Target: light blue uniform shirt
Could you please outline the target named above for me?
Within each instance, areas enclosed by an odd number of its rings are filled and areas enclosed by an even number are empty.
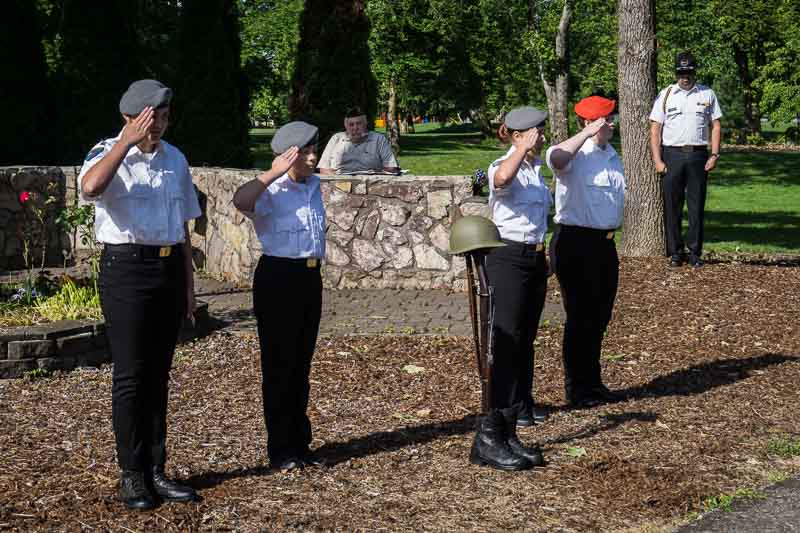
[[[119,140],[119,136],[99,142],[88,154],[79,174],[78,183],[82,200],[95,203],[95,234],[98,242],[109,244],[173,245],[185,241],[184,223],[201,215],[201,211],[186,158],[177,148],[162,139],[153,153],[144,153],[135,146],[129,150],[106,189],[99,196],[91,197],[84,195],[80,185],[85,174],[108,154]]]
[[[293,181],[286,173],[268,186],[256,201],[254,212],[245,214],[253,220],[255,230],[265,255],[288,258],[316,258],[321,259],[325,257],[325,230],[326,222],[319,177],[311,174],[303,183]]]
[[[507,187],[499,188],[494,187],[494,176],[501,162],[509,157],[516,149],[513,145],[505,155],[492,163],[488,170],[488,179],[490,187],[489,206],[492,220],[498,228],[501,238],[528,244],[538,244],[544,241],[547,228],[547,218],[551,201],[551,193],[541,177],[541,161],[536,159],[532,165],[526,159],[522,162],[516,175]]]
[[[547,164],[553,171],[556,177],[555,203],[556,207],[555,222],[560,224],[607,230],[617,229],[622,225],[625,190],[626,186],[621,159],[613,147],[609,143],[603,150],[591,139],[587,139],[566,167],[561,170],[554,169],[551,158],[554,147],[549,148],[546,153]]]

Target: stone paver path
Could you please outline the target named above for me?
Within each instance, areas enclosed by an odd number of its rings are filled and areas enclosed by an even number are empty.
[[[441,290],[324,290],[320,335],[372,334],[445,334],[471,337],[472,331],[469,315],[469,305],[466,293]],[[214,280],[197,277],[196,282],[197,298],[208,302],[210,315],[229,331],[256,331],[255,318],[252,313],[252,299],[250,290]],[[541,319],[555,323],[564,321],[562,306],[547,302]]]

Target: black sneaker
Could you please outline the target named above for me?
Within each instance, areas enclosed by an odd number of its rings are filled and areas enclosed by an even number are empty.
[[[693,254],[689,256],[688,264],[689,263],[692,267],[697,268],[701,268],[704,264],[703,260],[698,256]]]

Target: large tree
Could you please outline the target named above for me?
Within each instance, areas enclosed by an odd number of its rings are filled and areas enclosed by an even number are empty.
[[[54,75],[56,91],[57,119],[59,126],[59,156],[62,163],[78,163],[99,139],[114,136],[120,131],[122,122],[118,108],[119,98],[132,81],[144,77],[145,71],[138,50],[130,16],[126,16],[126,2],[115,0],[96,2],[85,0],[64,0],[56,6],[59,23],[56,33],[57,50],[50,55],[57,58]]]
[[[249,144],[248,95],[246,81],[240,65],[240,45],[237,0],[205,0],[183,3],[180,24],[180,79],[174,83],[175,99],[172,109],[173,128],[170,137],[184,151],[190,164],[235,167],[247,167],[250,162]]]
[[[663,203],[659,177],[652,162],[649,149],[649,112],[656,93],[655,0],[618,0],[619,43],[618,54],[618,74],[622,148],[622,154],[627,184],[627,195],[625,205],[623,241],[621,247],[622,254],[630,256],[650,256],[663,255],[665,250],[663,222]]]
[[[376,82],[370,68],[368,43],[369,25],[365,12],[365,0],[306,0],[300,24],[300,37],[292,82],[292,90],[289,102],[289,114],[292,119],[305,119],[318,126],[323,141],[332,133],[342,129],[343,116],[348,108],[359,105],[371,121],[374,116],[376,107]]]
[[[52,93],[49,86],[39,17],[34,5],[28,0],[9,0],[4,5],[4,14],[0,23],[0,62],[3,66],[0,76],[0,101],[6,103],[5,124],[0,135],[0,165],[56,163],[52,147],[53,136],[51,115]]]

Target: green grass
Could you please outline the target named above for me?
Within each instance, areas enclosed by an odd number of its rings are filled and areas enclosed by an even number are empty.
[[[709,251],[759,253],[800,253],[800,153],[735,153],[725,152],[719,161],[718,168],[710,174],[705,222],[705,249]],[[416,175],[472,175],[476,169],[487,169],[490,163],[505,152],[506,148],[495,139],[482,139],[474,125],[443,125],[431,123],[416,126],[416,133],[401,136],[401,153],[398,157],[401,167]],[[268,144],[275,130],[260,129],[251,131],[251,145],[257,168],[268,168],[273,156]],[[544,169],[549,181],[550,172]],[[684,215],[684,227],[688,221]],[[619,150],[617,137],[615,147]]]
[[[784,436],[772,439],[767,443],[767,452],[785,458],[790,458],[800,456],[800,438]]]

